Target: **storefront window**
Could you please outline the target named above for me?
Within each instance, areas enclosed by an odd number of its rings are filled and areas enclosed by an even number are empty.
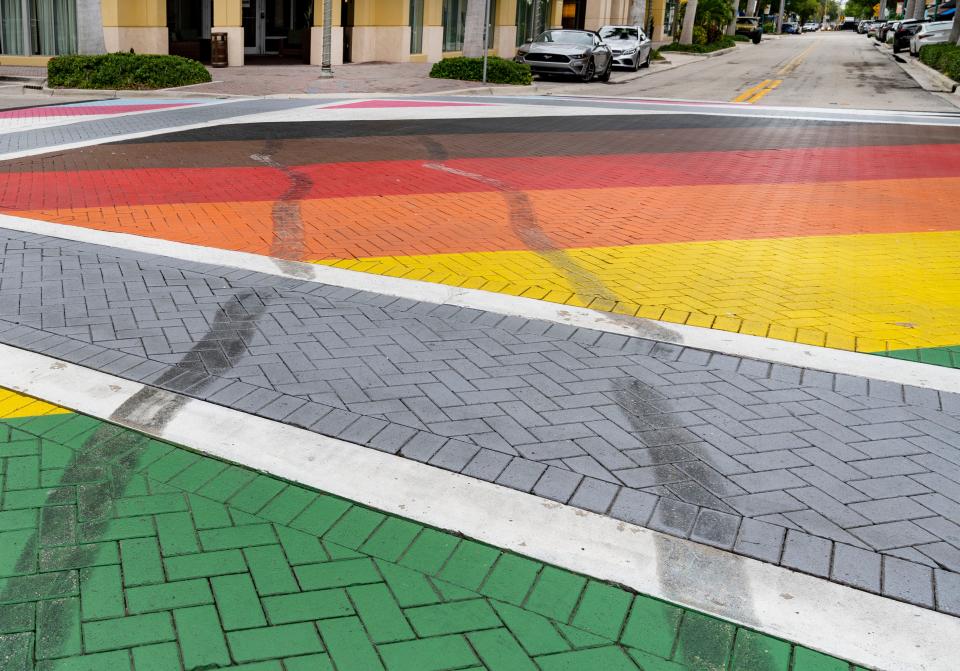
[[[463,47],[463,43],[467,0],[443,0],[443,51],[460,51]]]
[[[409,24],[411,29],[410,54],[419,54],[423,52],[423,30],[424,8],[424,0],[410,0],[409,7]]]
[[[0,0],[0,53],[12,55],[52,55],[76,53],[77,45],[76,12],[75,0]]]
[[[532,40],[546,29],[546,24],[549,11],[549,0],[517,0],[517,47]]]

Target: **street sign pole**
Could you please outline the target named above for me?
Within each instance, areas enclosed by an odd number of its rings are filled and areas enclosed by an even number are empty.
[[[490,14],[490,0],[485,0],[484,15],[483,46],[483,64],[482,83],[486,85],[487,79],[488,51]]]

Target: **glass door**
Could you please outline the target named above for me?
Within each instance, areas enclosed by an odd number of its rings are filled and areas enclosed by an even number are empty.
[[[242,0],[242,26],[244,30],[244,50],[246,54],[258,55],[263,53],[264,45],[263,34],[264,30],[265,16],[263,5],[263,0]]]

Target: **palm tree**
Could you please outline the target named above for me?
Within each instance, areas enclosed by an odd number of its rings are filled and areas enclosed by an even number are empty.
[[[955,11],[950,34],[948,42],[952,44],[960,44],[960,11]]]
[[[484,49],[484,26],[487,0],[467,0],[464,31],[463,53],[464,57],[482,57]]]
[[[76,7],[78,45],[80,53],[91,54],[101,54],[106,52],[103,29],[101,0],[77,0]]]
[[[628,16],[628,24],[642,26],[646,16],[646,0],[631,0]]]

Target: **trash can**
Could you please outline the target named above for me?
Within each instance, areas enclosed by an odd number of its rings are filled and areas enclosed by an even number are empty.
[[[215,68],[224,67],[228,67],[228,50],[227,33],[219,32],[211,34],[211,66]]]

